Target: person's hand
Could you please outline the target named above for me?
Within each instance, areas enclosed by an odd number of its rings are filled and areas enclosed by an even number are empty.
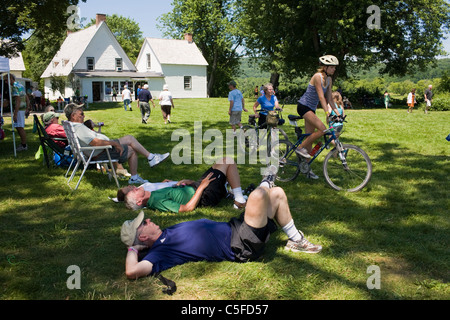
[[[212,178],[211,180],[211,178],[213,174],[211,171],[202,181],[199,186],[199,188],[201,188],[205,189],[210,183],[211,182],[215,180],[217,178]]]
[[[255,113],[255,118],[260,118],[260,117],[259,113]]]
[[[118,151],[119,151],[120,156],[122,156],[123,150],[123,148],[121,144],[116,142],[113,144],[111,145]]]
[[[231,111],[229,109],[228,114],[229,115],[231,115]]]
[[[248,112],[248,110],[244,108],[244,110],[243,108],[244,112]]]
[[[17,114],[14,113],[13,118],[13,122],[16,123],[17,121]]]

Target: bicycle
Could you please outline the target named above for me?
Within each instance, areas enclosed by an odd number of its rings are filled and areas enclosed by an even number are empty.
[[[325,130],[325,144],[318,143],[314,149],[316,151],[309,160],[296,154],[295,150],[309,134],[303,134],[301,128],[297,126],[297,120],[303,119],[301,116],[289,115],[288,118],[291,124],[294,125],[298,140],[294,144],[288,140],[280,140],[273,147],[271,151],[271,156],[278,159],[279,166],[277,174],[277,180],[284,182],[291,181],[297,178],[300,172],[306,175],[311,169],[311,164],[322,152],[326,148],[328,149],[334,140],[335,147],[326,155],[323,164],[323,172],[327,183],[334,189],[340,191],[354,192],[359,191],[365,187],[371,178],[372,172],[372,164],[368,155],[360,148],[354,145],[348,144],[342,144],[339,139],[343,129],[343,124],[345,118],[336,117],[331,120],[329,128]]]
[[[239,139],[239,143],[241,147],[245,154],[250,155],[254,154],[258,149],[259,151],[262,141],[263,143],[266,138],[267,142],[267,155],[270,156],[270,152],[272,149],[272,137],[278,137],[280,132],[284,138],[288,139],[287,135],[284,130],[276,126],[268,125],[266,121],[260,125],[257,124],[255,115],[251,114],[249,117],[249,124],[242,126],[241,129]],[[278,119],[278,125],[284,125],[284,120],[281,113],[283,109],[276,109]],[[255,111],[257,112],[265,111],[260,109]],[[269,137],[268,132],[271,132]]]

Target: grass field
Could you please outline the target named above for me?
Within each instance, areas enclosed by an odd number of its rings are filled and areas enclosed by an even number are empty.
[[[342,142],[358,145],[367,152],[373,162],[373,176],[367,187],[361,192],[349,194],[334,191],[326,185],[321,168],[322,154],[312,167],[321,179],[310,181],[301,175],[293,182],[277,184],[286,191],[296,224],[311,242],[321,244],[324,251],[316,255],[289,253],[283,250],[287,238],[281,230],[274,234],[261,260],[244,264],[228,262],[214,263],[206,262],[190,263],[167,270],[162,274],[177,283],[178,290],[173,296],[163,295],[160,282],[151,277],[134,281],[127,280],[124,273],[126,249],[120,240],[120,228],[124,220],[133,219],[136,214],[109,200],[116,192],[116,185],[99,172],[88,171],[78,190],[73,193],[65,183],[64,170],[59,168],[49,169],[34,157],[39,145],[37,134],[32,132],[32,116],[27,120],[28,150],[13,157],[10,117],[5,122],[6,139],[0,143],[0,299],[107,300],[125,299],[254,299],[289,300],[305,299],[344,300],[450,299],[449,187],[450,143],[444,138],[449,134],[450,112],[433,112],[427,115],[417,111],[408,115],[405,108],[393,109],[349,110]],[[164,125],[160,111],[153,108],[149,124],[141,124],[139,111],[125,112],[120,103],[94,104],[85,112],[86,118],[105,122],[104,133],[112,138],[132,134],[152,152],[169,152],[180,142],[171,140],[173,129],[185,129],[194,135],[193,122],[202,120],[202,130],[219,129],[222,133],[228,128],[227,99],[177,99],[171,125]],[[230,200],[223,200],[217,208],[200,208],[191,213],[175,214],[146,211],[146,215],[164,228],[182,221],[203,218],[225,221],[238,214],[232,207]],[[139,174],[154,183],[165,179],[197,178],[210,166],[206,163],[176,165],[168,161],[153,169],[140,157]],[[243,187],[260,182],[260,165],[239,165]],[[71,275],[66,269],[74,264],[81,269],[81,289],[68,290],[67,281]],[[366,271],[372,265],[379,266],[381,289],[369,289],[366,282],[372,274]],[[288,105],[283,115],[296,114],[295,106]],[[208,146],[212,141],[205,140],[202,147]],[[293,129],[285,125],[285,129],[293,134]]]

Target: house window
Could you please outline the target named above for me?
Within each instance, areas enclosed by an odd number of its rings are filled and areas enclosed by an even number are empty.
[[[112,88],[111,83],[110,81],[106,81],[105,84],[105,94],[107,95],[111,95],[112,93]]]
[[[187,90],[191,90],[192,88],[192,77],[190,76],[185,76],[184,79],[184,89]]]
[[[147,54],[147,69],[151,69],[151,54]]]
[[[115,61],[116,67],[116,71],[122,71],[123,65],[123,63],[122,58],[116,58]]]
[[[94,57],[87,57],[87,70],[89,71],[93,71],[95,67],[95,61]]]

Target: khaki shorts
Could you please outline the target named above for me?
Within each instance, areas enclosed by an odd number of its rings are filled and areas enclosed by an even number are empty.
[[[230,117],[230,121],[229,122],[231,125],[235,125],[240,123],[241,121],[241,117],[242,111],[231,111]]]

